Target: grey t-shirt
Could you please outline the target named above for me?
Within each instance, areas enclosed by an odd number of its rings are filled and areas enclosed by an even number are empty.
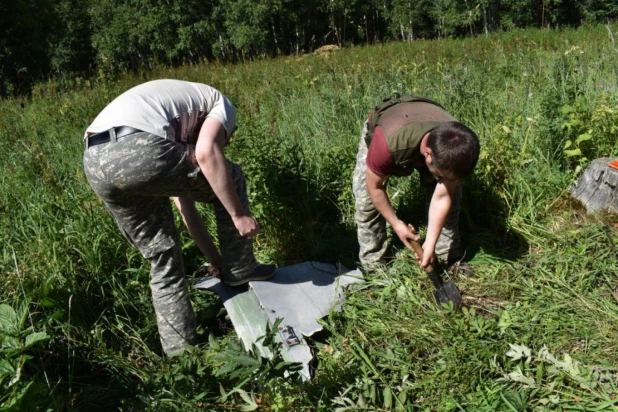
[[[170,79],[162,79],[148,82],[137,86],[125,92],[119,96],[103,109],[88,128],[85,135],[102,132],[118,126],[129,126],[168,139],[188,143],[195,143],[201,127],[206,117],[215,117],[223,124],[228,136],[232,134],[235,128],[236,117],[234,108],[228,99],[222,93],[210,86],[204,84]]]

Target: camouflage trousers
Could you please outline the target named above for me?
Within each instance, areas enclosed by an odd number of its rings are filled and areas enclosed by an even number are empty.
[[[90,185],[107,206],[124,236],[151,264],[151,277],[150,286],[163,350],[167,354],[171,354],[190,344],[194,344],[196,339],[196,322],[189,296],[178,233],[175,226],[170,197],[184,197],[200,202],[213,203],[216,218],[218,238],[221,252],[224,278],[230,280],[241,279],[250,274],[257,265],[253,252],[252,239],[241,236],[236,229],[230,216],[218,199],[199,168],[195,156],[195,146],[169,140],[144,132],[139,132],[116,139],[114,134],[111,142],[90,147],[84,152],[84,169]],[[235,188],[244,207],[249,211],[244,177],[239,165],[229,162]]]
[[[367,269],[372,269],[385,260],[388,248],[386,226],[386,220],[375,207],[371,199],[366,186],[366,161],[368,150],[365,138],[368,132],[368,125],[365,121],[359,145],[353,179],[353,190],[355,198],[355,220],[357,224],[357,232],[360,249],[359,256],[360,263]],[[448,217],[437,242],[435,252],[436,258],[442,263],[451,263],[460,257],[459,250],[460,238],[458,226],[461,203],[462,186],[460,182],[457,187]],[[437,182],[429,175],[429,179],[422,178],[421,186],[425,196],[425,214],[428,214],[429,207]]]

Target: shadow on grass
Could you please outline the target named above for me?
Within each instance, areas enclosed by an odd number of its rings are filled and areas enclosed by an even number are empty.
[[[268,253],[271,259],[281,266],[312,260],[330,263],[338,261],[349,267],[355,267],[358,253],[355,223],[345,221],[345,214],[340,208],[346,191],[351,184],[351,174],[341,169],[341,164],[349,164],[348,159],[333,158],[324,160],[323,170],[317,171],[306,164],[302,150],[296,147],[278,147],[267,153],[254,153],[243,167],[248,181],[252,181],[253,189],[251,205],[252,211],[258,218],[262,229],[261,237],[267,244]]]
[[[459,224],[461,236],[461,252],[466,260],[471,260],[481,250],[497,258],[512,261],[519,259],[528,249],[528,242],[522,235],[508,227],[507,222],[508,208],[505,202],[493,188],[487,186],[479,179],[474,176],[464,182],[461,211]],[[412,224],[416,227],[427,224],[427,215],[425,209],[425,199],[416,176],[408,179],[405,189],[405,194],[398,208],[397,213],[401,219]],[[394,235],[393,242],[395,248],[402,248],[403,244]]]
[[[278,174],[276,179],[270,182],[269,190],[274,196],[280,207],[281,212],[273,218],[269,219],[269,224],[276,235],[278,246],[275,260],[286,264],[313,260],[325,262],[334,262],[341,260],[347,267],[354,267],[357,258],[358,248],[355,225],[351,222],[347,224],[335,200],[338,196],[337,189],[330,189],[319,188],[316,183],[304,176],[288,170]]]
[[[265,238],[272,249],[272,259],[282,266],[310,260],[326,262],[340,261],[349,268],[357,267],[358,245],[355,222],[345,222],[340,203],[353,202],[353,197],[346,194],[346,186],[351,186],[352,174],[332,165],[330,176],[322,177],[322,181],[333,182],[326,185],[317,182],[303,162],[302,155],[288,150],[285,155],[274,159],[266,165],[261,164],[258,173],[263,186],[256,196],[258,208],[263,212],[260,221],[263,225]],[[528,249],[528,244],[524,237],[509,227],[507,223],[508,207],[496,191],[475,176],[464,182],[460,228],[462,239],[462,252],[467,260],[471,260],[481,250],[497,258],[513,261],[522,256]],[[397,212],[401,219],[417,227],[428,224],[424,198],[417,175],[392,183],[403,189]],[[396,236],[392,236],[391,248],[402,250],[403,246]],[[251,177],[251,167],[246,174]]]

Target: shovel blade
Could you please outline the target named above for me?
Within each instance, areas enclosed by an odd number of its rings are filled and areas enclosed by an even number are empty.
[[[438,305],[443,303],[447,304],[452,301],[456,311],[461,307],[462,303],[462,297],[458,289],[454,283],[450,282],[444,284],[439,288],[434,289],[434,296]]]

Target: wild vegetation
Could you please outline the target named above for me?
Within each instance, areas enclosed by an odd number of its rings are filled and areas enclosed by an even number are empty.
[[[255,58],[311,52],[324,45],[372,44],[392,40],[409,40],[466,36],[525,27],[553,27],[576,26],[582,23],[606,22],[618,18],[618,4],[613,0],[433,0],[208,0],[16,0],[10,3],[0,4],[0,97],[28,93],[33,82],[51,77],[65,77],[106,78],[123,70],[144,70],[158,64],[171,65],[198,63],[203,60],[229,62],[247,61]]]
[[[0,101],[0,270],[3,280],[0,311],[0,410],[237,410],[474,410],[617,410],[618,369],[618,262],[617,258],[618,221],[610,216],[588,216],[568,198],[567,188],[593,158],[618,155],[618,47],[613,36],[617,27],[601,25],[561,30],[518,30],[463,40],[415,41],[349,48],[333,53],[296,56],[231,65],[205,63],[171,68],[161,67],[114,81],[75,79],[42,83],[33,88],[31,96]],[[408,252],[395,241],[396,261],[384,271],[369,275],[362,287],[349,292],[342,311],[324,318],[325,332],[308,340],[315,352],[315,379],[304,384],[285,372],[295,368],[277,358],[267,361],[243,351],[217,297],[204,291],[192,291],[203,343],[182,357],[162,358],[149,291],[149,265],[123,239],[112,219],[85,180],[81,163],[83,131],[108,102],[127,88],[152,78],[178,78],[210,84],[227,94],[238,108],[240,126],[227,154],[245,168],[253,211],[264,231],[255,239],[259,259],[283,265],[310,260],[355,264],[356,245],[351,178],[361,126],[369,110],[383,98],[398,92],[426,95],[440,102],[481,136],[482,154],[474,176],[465,183],[462,227],[467,257],[477,269],[477,277],[457,279],[467,307],[460,313],[434,306],[431,285]],[[418,195],[418,180],[394,178],[388,189],[403,219],[423,228],[423,201]],[[204,261],[186,232],[182,231],[186,264],[191,278]],[[203,207],[204,216],[213,217],[209,207]]]

